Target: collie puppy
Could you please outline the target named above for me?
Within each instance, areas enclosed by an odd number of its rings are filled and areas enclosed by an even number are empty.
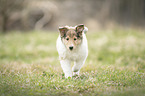
[[[79,72],[81,68],[85,62],[86,59],[88,55],[88,47],[86,35],[85,35],[88,30],[89,29],[82,24],[80,24],[74,27],[65,26],[63,27],[59,27],[59,30],[60,34],[57,40],[57,41],[56,45],[59,56],[60,62],[62,68],[64,73],[65,73],[65,78],[71,77],[75,75],[79,75]],[[71,62],[74,62],[74,65],[71,70]]]

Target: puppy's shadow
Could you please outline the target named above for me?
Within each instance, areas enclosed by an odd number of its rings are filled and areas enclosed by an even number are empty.
[[[78,75],[73,76],[72,79],[83,80],[84,79],[88,79],[89,78],[86,74],[82,74],[78,76]]]
[[[75,75],[71,77],[73,78],[69,77],[71,78],[65,78],[65,74],[63,73],[61,77],[63,79],[68,79],[77,80],[75,79],[80,80],[84,80],[89,79],[89,76],[88,75],[84,73],[79,75]]]

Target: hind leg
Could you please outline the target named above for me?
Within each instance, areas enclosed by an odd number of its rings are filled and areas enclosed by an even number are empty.
[[[73,76],[78,75],[79,75],[80,70],[83,65],[85,62],[85,60],[82,60],[74,62],[74,66],[72,67],[73,75]]]

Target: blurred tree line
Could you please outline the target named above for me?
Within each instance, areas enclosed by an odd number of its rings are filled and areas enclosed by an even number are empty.
[[[10,21],[9,20],[9,19],[12,13],[13,15],[13,12],[16,12],[18,10],[22,10],[22,8],[23,0],[0,0],[0,12],[1,24],[0,22],[1,26],[1,29],[4,33],[8,28],[8,26],[7,26]]]
[[[119,26],[130,27],[137,27],[144,28],[145,24],[145,0],[0,0],[0,29],[2,32],[6,32],[8,30],[35,30],[33,29],[39,30],[43,29],[50,30],[56,30],[58,26],[68,25],[72,25],[73,26],[77,24],[83,23],[88,26],[92,29],[97,30],[97,28],[106,28],[118,25]]]

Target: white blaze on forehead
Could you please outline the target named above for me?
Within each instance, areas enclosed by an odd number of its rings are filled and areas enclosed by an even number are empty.
[[[74,46],[74,44],[69,45],[72,46]]]
[[[66,25],[65,27],[69,29],[75,29],[75,27],[69,26]]]
[[[76,29],[77,26],[74,27],[70,26],[66,26],[68,25],[64,26],[68,29]],[[87,27],[84,27],[84,31],[83,29],[84,33],[87,33],[88,29]]]
[[[68,29],[72,29],[75,30],[77,26],[74,27],[66,25],[67,26],[63,26]],[[86,34],[88,30],[88,28],[84,26],[84,28],[83,32]]]

